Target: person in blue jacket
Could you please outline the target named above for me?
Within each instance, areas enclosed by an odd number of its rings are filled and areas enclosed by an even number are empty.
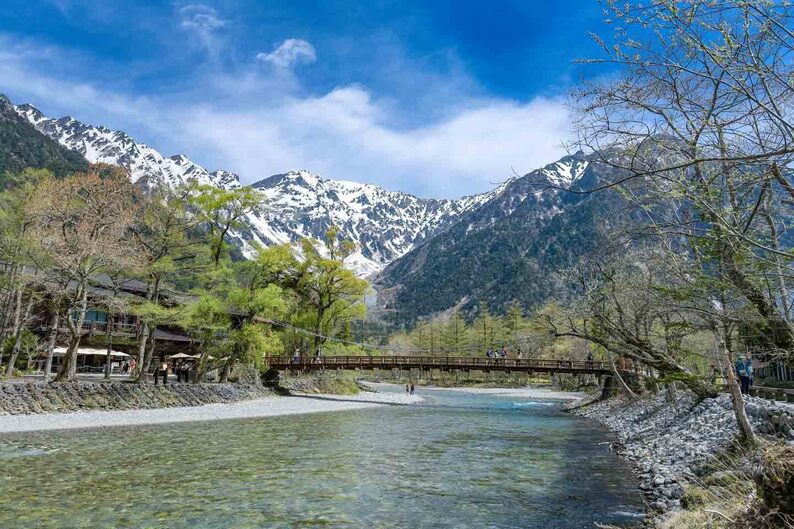
[[[736,373],[740,380],[741,392],[744,394],[749,394],[749,388],[751,383],[752,373],[752,362],[742,354],[737,360],[735,366]]]

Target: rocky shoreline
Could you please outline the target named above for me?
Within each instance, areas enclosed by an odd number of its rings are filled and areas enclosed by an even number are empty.
[[[730,449],[737,432],[730,396],[725,394],[698,402],[692,394],[684,393],[671,400],[668,395],[656,394],[633,400],[621,396],[605,400],[568,406],[570,413],[595,420],[611,430],[618,439],[613,448],[633,465],[650,513],[657,522],[666,513],[680,509],[687,484],[699,481],[701,476],[710,471],[709,464],[719,455]],[[745,404],[748,417],[755,432],[794,445],[794,406],[747,396]]]

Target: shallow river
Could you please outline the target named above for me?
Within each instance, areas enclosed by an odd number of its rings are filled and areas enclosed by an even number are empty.
[[[427,404],[283,417],[79,431],[0,435],[0,528],[319,528],[592,528],[593,522],[620,523],[636,521],[643,504],[628,466],[608,450],[609,435],[589,421],[562,414],[556,404],[519,398],[426,390]]]

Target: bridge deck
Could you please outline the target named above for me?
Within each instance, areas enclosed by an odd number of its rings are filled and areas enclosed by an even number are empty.
[[[452,356],[439,357],[419,356],[322,356],[318,358],[308,357],[268,356],[267,361],[271,368],[278,370],[318,370],[363,369],[437,369],[446,371],[467,370],[535,372],[589,374],[601,375],[611,373],[611,369],[604,362],[503,358],[464,357]]]

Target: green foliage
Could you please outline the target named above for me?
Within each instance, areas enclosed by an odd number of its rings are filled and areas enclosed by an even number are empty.
[[[379,351],[362,347],[358,345],[353,345],[331,341],[325,343],[322,354],[330,356],[334,355],[351,356],[379,356]]]
[[[304,259],[298,268],[298,280],[295,288],[301,309],[304,313],[298,316],[301,321],[311,323],[314,331],[313,344],[314,351],[325,342],[325,336],[332,336],[342,331],[350,321],[363,318],[366,312],[364,298],[370,287],[367,281],[359,278],[351,271],[344,266],[342,261],[355,249],[351,242],[339,240],[337,228],[330,228],[326,235],[326,247],[329,257],[324,256],[317,242],[310,239],[303,239],[302,244]]]
[[[265,199],[262,193],[252,187],[242,187],[234,189],[222,189],[214,186],[194,184],[190,190],[190,203],[196,211],[198,219],[205,224],[209,234],[209,243],[213,263],[218,266],[223,255],[228,249],[228,243],[227,239],[231,231],[243,227],[245,217],[249,214],[261,211],[264,207]]]
[[[165,324],[174,321],[180,310],[176,308],[166,307],[158,303],[152,302],[145,302],[131,306],[130,313],[135,315],[145,323],[153,325]]]
[[[15,369],[19,371],[24,371],[32,364],[38,354],[40,345],[38,336],[28,329],[23,329],[21,334],[19,354],[16,361]],[[11,356],[16,338],[10,335],[2,344],[3,355],[6,359]]]

